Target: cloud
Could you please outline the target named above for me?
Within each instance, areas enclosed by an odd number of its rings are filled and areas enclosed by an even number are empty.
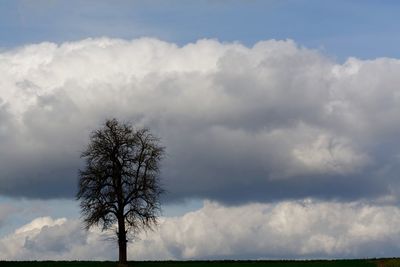
[[[166,249],[177,259],[255,259],[271,259],[294,258],[298,259],[321,258],[353,258],[394,256],[400,248],[397,244],[400,229],[396,222],[400,214],[399,209],[394,206],[373,206],[360,203],[316,202],[308,199],[300,201],[286,201],[273,204],[251,204],[235,207],[227,207],[211,202],[206,202],[202,209],[188,213],[182,217],[168,218],[161,225],[159,235],[155,234],[152,240],[158,240],[153,243],[161,242]],[[137,249],[143,245],[139,243],[133,246]]]
[[[0,258],[10,260],[56,260],[67,259],[71,260],[80,259],[95,259],[102,260],[114,258],[114,254],[111,253],[114,249],[113,243],[105,242],[105,236],[97,228],[88,232],[83,229],[79,220],[67,219],[66,218],[54,219],[47,217],[40,217],[35,219],[31,222],[15,230],[14,232],[7,235],[0,240],[0,247],[1,249]]]
[[[273,204],[250,204],[233,207],[224,206],[207,200],[202,208],[179,217],[163,217],[157,231],[144,233],[128,247],[130,259],[140,260],[181,259],[278,259],[343,258],[388,257],[399,255],[400,228],[398,222],[400,218],[400,211],[398,207],[389,205],[379,206],[356,202],[347,203],[316,201],[308,199],[297,201],[286,201]],[[55,219],[43,217],[36,219],[5,237],[0,239],[0,258],[9,260],[60,259],[71,260],[80,259],[115,260],[117,256],[117,248],[115,242],[108,242],[105,237],[110,237],[110,233],[105,234],[96,229],[87,232],[83,230],[79,221],[72,219]]]
[[[5,203],[1,204],[0,205],[0,227],[4,226],[4,225],[7,221],[11,215],[11,214],[15,212],[20,211],[21,210],[13,205],[9,204],[3,204]]]
[[[399,60],[393,59],[359,60],[352,57],[340,65],[318,52],[301,47],[292,41],[262,41],[249,48],[238,43],[223,43],[213,40],[203,40],[180,47],[174,44],[147,38],[128,40],[101,38],[60,44],[44,43],[29,45],[0,53],[0,141],[2,148],[0,155],[0,193],[4,195],[38,198],[72,197],[76,192],[78,168],[83,164],[78,157],[87,143],[89,132],[98,127],[105,118],[115,117],[151,128],[167,148],[168,155],[163,163],[162,178],[167,190],[166,201],[178,201],[188,198],[204,198],[232,204],[237,203],[275,201],[308,197],[351,201],[361,199],[396,201],[400,187],[398,182],[400,117]]]

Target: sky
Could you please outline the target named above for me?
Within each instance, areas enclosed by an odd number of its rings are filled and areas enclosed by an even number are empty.
[[[163,210],[159,226],[153,232],[142,232],[129,246],[128,258],[132,260],[201,259],[313,259],[394,257],[400,255],[400,140],[400,62],[398,33],[400,3],[396,1],[212,1],[10,1],[0,1],[0,260],[69,260],[74,259],[113,260],[117,258],[116,242],[107,241],[113,234],[96,228],[84,231],[76,195],[79,169],[84,165],[80,156],[88,142],[90,133],[110,117],[133,122],[139,127],[149,127],[166,148],[167,155],[162,163],[161,178],[166,191],[162,198]]]

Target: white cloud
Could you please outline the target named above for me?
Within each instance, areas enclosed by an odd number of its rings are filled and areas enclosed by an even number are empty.
[[[228,207],[206,201],[203,208],[178,217],[161,218],[161,223],[156,231],[141,234],[140,239],[129,245],[129,258],[134,259],[233,259],[332,258],[389,257],[397,255],[400,251],[400,227],[398,223],[400,219],[400,208],[393,206],[376,206],[355,202],[346,204],[334,202],[316,202],[312,200],[288,201],[271,204],[251,204],[234,207]],[[16,259],[65,259],[69,260],[80,259],[116,259],[118,251],[115,242],[107,241],[105,237],[111,237],[110,232],[104,236],[97,228],[88,232],[82,230],[81,223],[77,220],[38,218],[19,229],[0,240],[0,258],[9,260]]]
[[[0,239],[0,259],[13,260],[56,260],[67,259],[71,260],[80,259],[100,259],[98,260],[112,259],[114,255],[113,252],[115,244],[104,242],[108,235],[102,233],[97,229],[86,232],[78,220],[68,220],[64,218],[57,219],[53,219],[49,217],[39,217]]]
[[[51,227],[64,224],[67,220],[64,218],[62,218],[54,220],[52,218],[48,217],[41,217],[37,218],[31,222],[19,228],[15,231],[15,234],[22,234],[28,232],[40,232],[41,229],[46,226],[47,227]]]
[[[210,202],[206,202],[204,208],[177,218],[169,218],[161,225],[159,234],[164,245],[175,257],[187,259],[196,258],[298,258],[372,257],[389,256],[397,255],[391,253],[400,251],[399,240],[400,228],[397,223],[400,216],[400,211],[397,207],[389,206],[381,207],[355,203],[316,202],[309,200],[299,202],[282,202],[274,204],[252,204],[236,207],[226,207]]]
[[[60,44],[44,43],[17,48],[0,54],[0,144],[1,193],[16,196],[50,198],[64,196],[70,197],[76,192],[76,175],[80,162],[79,155],[88,140],[88,134],[107,117],[127,119],[149,127],[161,137],[169,155],[163,164],[162,174],[169,193],[168,199],[205,198],[226,202],[264,201],[291,198],[316,197],[320,198],[351,199],[386,197],[400,188],[397,177],[399,163],[400,105],[400,94],[397,86],[400,82],[400,65],[398,60],[385,58],[367,61],[352,58],[340,65],[315,51],[297,46],[293,41],[262,41],[250,48],[237,43],[223,43],[213,40],[203,40],[180,47],[174,44],[146,38],[129,41],[118,39],[100,38]]]
[[[358,167],[364,167],[368,161],[368,157],[365,155],[355,153],[351,147],[349,147],[349,141],[341,139],[336,139],[333,137],[322,134],[317,137],[313,137],[314,141],[310,144],[303,144],[293,150],[294,157],[303,164],[308,174],[313,171],[323,173],[332,173],[347,174],[358,170]]]

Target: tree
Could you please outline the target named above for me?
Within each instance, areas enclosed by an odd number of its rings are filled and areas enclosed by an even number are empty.
[[[81,211],[86,229],[96,226],[101,226],[103,231],[115,227],[118,240],[119,252],[119,264],[127,264],[127,247],[128,237],[133,237],[141,230],[150,229],[157,224],[157,219],[160,212],[160,206],[159,197],[162,192],[159,179],[159,166],[164,153],[164,148],[160,145],[159,140],[151,134],[149,130],[144,128],[135,131],[131,124],[121,123],[117,119],[106,120],[102,128],[96,130],[91,134],[89,144],[81,156],[86,162],[84,169],[79,171],[79,190],[76,197],[80,202]]]

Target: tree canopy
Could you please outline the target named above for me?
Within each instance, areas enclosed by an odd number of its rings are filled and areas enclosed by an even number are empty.
[[[119,247],[119,263],[127,263],[127,247],[128,237],[134,237],[140,230],[152,228],[156,224],[160,211],[159,195],[163,192],[159,180],[160,162],[164,154],[164,149],[157,138],[147,128],[134,129],[133,125],[126,123],[121,123],[116,119],[106,120],[102,128],[96,130],[91,134],[89,144],[81,156],[85,159],[85,166],[79,173],[79,190],[76,197],[80,202],[81,212],[87,229],[93,226],[99,226],[104,230],[116,227]]]

